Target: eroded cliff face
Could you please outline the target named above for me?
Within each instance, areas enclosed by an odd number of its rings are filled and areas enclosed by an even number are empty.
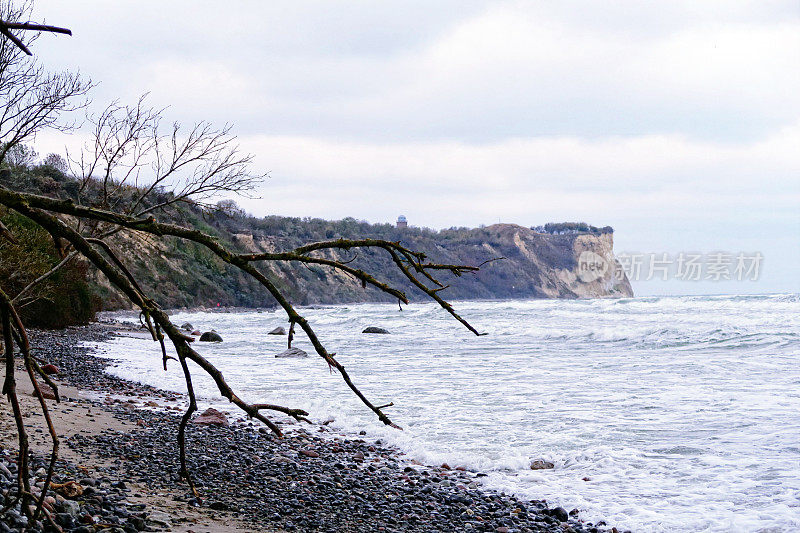
[[[425,252],[432,262],[482,266],[479,272],[456,277],[441,273],[441,281],[450,286],[440,294],[448,299],[574,298],[600,298],[629,297],[633,295],[630,284],[613,256],[613,233],[551,235],[512,224],[498,224],[488,227],[459,231],[454,234],[399,230],[392,238],[413,249]],[[267,307],[275,303],[263,288],[198,246],[174,241],[167,243],[139,237],[122,239],[115,245],[131,259],[131,267],[140,283],[149,286],[160,303],[167,307],[196,306],[230,306]],[[292,301],[298,304],[332,304],[377,301],[392,301],[391,297],[371,287],[363,288],[361,283],[345,273],[316,265],[305,266],[288,263],[264,263],[259,266]],[[414,301],[428,298],[408,282],[382,250],[351,252],[328,250],[318,255],[335,260],[352,261],[349,265],[370,272],[378,279],[402,290]],[[271,235],[260,233],[231,233],[222,235],[222,242],[234,250],[251,253],[287,250],[314,240],[324,240],[325,235]],[[112,306],[123,304],[101,275],[95,280]],[[371,237],[368,231],[352,238]]]
[[[498,224],[486,228],[490,235],[483,247],[505,259],[489,265],[477,277],[501,297],[574,298],[607,298],[632,297],[633,293],[630,283],[615,257],[613,250],[613,233],[555,235],[538,233],[528,228],[509,224]],[[505,289],[498,287],[497,278],[508,278],[511,273],[510,286]],[[503,272],[503,263],[508,263],[508,272]]]
[[[407,233],[401,235],[403,243],[414,249],[425,252],[433,262],[482,266],[479,272],[452,279],[444,274],[441,279],[451,286],[441,294],[450,299],[539,298],[600,298],[629,297],[633,295],[630,283],[614,257],[613,248],[613,233],[555,235],[536,232],[528,228],[510,224],[498,224],[484,228],[474,229],[457,239]],[[337,303],[388,300],[385,295],[373,289],[363,289],[358,281],[339,271],[316,269],[314,278],[283,277],[294,293],[306,303]],[[411,286],[380,251],[360,253],[358,266],[395,286],[404,288],[412,299],[425,299],[424,295]],[[258,237],[248,234],[236,234],[235,241],[249,252],[272,252],[282,249],[280,240],[266,236]],[[348,261],[353,255],[335,251],[327,251],[326,258]]]
[[[573,246],[573,250],[578,260],[577,269],[563,274],[571,287],[581,298],[623,297],[633,297],[633,292],[629,279],[613,252],[613,233],[606,233],[599,236],[589,235],[581,235],[576,237]],[[597,262],[598,256],[602,261]]]

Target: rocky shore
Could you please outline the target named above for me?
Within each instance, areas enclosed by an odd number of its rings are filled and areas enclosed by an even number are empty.
[[[383,443],[329,433],[328,427],[292,424],[283,420],[287,435],[279,440],[257,424],[241,419],[226,425],[190,425],[187,437],[188,461],[202,499],[195,497],[178,475],[178,454],[175,436],[183,397],[116,378],[103,371],[106,363],[79,346],[80,341],[106,339],[113,328],[99,324],[53,332],[33,332],[36,355],[59,368],[58,380],[81,391],[72,408],[89,410],[87,417],[105,416],[117,422],[78,428],[66,437],[64,458],[59,465],[57,482],[77,481],[81,495],[55,494],[49,503],[55,521],[66,531],[251,531],[388,531],[581,532],[614,531],[604,524],[583,523],[577,510],[570,511],[539,501],[526,501],[480,488],[483,474],[445,465],[435,466],[416,464]],[[0,450],[0,504],[13,484],[15,442],[5,429]],[[17,530],[25,522],[17,506],[0,523],[0,532]],[[54,416],[57,427],[60,421],[58,411]],[[56,528],[43,524],[45,532]],[[40,469],[34,482],[43,478]],[[39,451],[37,462],[46,457]]]

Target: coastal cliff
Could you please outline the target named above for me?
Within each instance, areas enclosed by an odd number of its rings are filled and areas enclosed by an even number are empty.
[[[457,277],[440,270],[441,281],[449,286],[441,294],[447,299],[576,298],[629,297],[633,290],[613,255],[613,229],[580,223],[550,223],[532,228],[504,223],[476,228],[455,227],[439,230],[410,226],[402,216],[396,224],[374,224],[349,218],[334,220],[275,216],[253,217],[227,199],[209,207],[185,200],[159,213],[159,220],[201,230],[232,251],[248,253],[288,251],[311,242],[371,238],[396,242],[427,255],[433,263],[478,266],[480,270]],[[166,308],[207,306],[271,307],[276,304],[272,296],[250,277],[228,265],[203,246],[183,239],[157,238],[144,232],[120,231],[107,239],[139,282],[158,303]],[[25,306],[25,312],[42,327],[59,327],[88,321],[97,309],[119,309],[131,305],[104,277],[85,262],[73,260],[47,281]],[[321,265],[283,262],[265,262],[257,265],[288,298],[296,304],[335,304],[357,302],[394,301],[390,296],[343,273]],[[0,238],[0,286],[12,295],[63,260],[48,233],[14,212],[0,208],[0,221],[19,237],[14,243]],[[80,194],[79,181],[57,169],[44,165],[19,169],[2,184],[10,189],[79,202],[99,193],[99,185],[93,182]],[[382,249],[328,250],[315,251],[316,256],[343,261],[406,293],[410,300],[428,299],[395,266],[390,256]],[[171,192],[156,190],[146,201],[155,205],[171,200]]]
[[[460,228],[438,231],[370,224],[349,219],[334,221],[280,217],[255,218],[244,215],[239,219],[208,220],[223,242],[241,252],[273,252],[287,250],[306,243],[345,236],[349,238],[380,238],[396,241],[427,254],[432,262],[481,266],[480,271],[457,277],[444,273],[441,280],[450,286],[441,294],[449,299],[580,298],[631,297],[633,293],[630,284],[613,256],[613,231],[552,234],[512,224],[500,224],[474,229]],[[198,246],[127,237],[116,241],[116,246],[128,251],[136,277],[155,290],[162,305],[170,307],[217,306],[267,307],[275,304],[270,296],[240,273],[219,261]],[[342,272],[315,265],[297,267],[288,263],[266,263],[261,266],[293,301],[300,304],[329,304],[392,301],[391,297],[371,287],[364,288],[359,281]],[[404,290],[411,300],[423,300],[425,295],[407,282],[383,250],[346,251],[330,250],[319,255],[330,259],[352,261],[349,265],[370,272],[378,279]],[[123,303],[114,296],[114,292],[99,275],[95,280],[110,308]],[[588,255],[603,266],[600,270],[588,272],[580,261]]]
[[[613,254],[613,232],[593,233],[550,234],[537,232],[528,228],[509,224],[498,224],[486,228],[488,235],[483,246],[489,252],[505,259],[487,266],[475,277],[494,294],[486,297],[585,298],[632,297],[633,293],[630,283]],[[602,264],[599,270],[588,270],[582,261],[587,256]],[[513,274],[510,285],[502,286],[495,278],[505,278]]]

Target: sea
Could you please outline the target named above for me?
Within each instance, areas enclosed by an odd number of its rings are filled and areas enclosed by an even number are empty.
[[[272,328],[288,325],[282,311],[212,312],[176,312],[174,323],[189,322],[203,332],[214,328],[225,340],[221,343],[195,343],[195,348],[222,370],[228,382],[245,400],[304,408],[315,422],[327,421],[331,430],[396,446],[411,460],[481,471],[486,488],[581,511],[582,518],[638,532],[759,532],[800,531],[800,294],[749,296],[638,297],[625,299],[474,301],[455,302],[456,310],[486,336],[474,336],[433,302],[409,305],[363,304],[299,308],[330,352],[334,352],[360,389],[376,404],[394,404],[385,411],[403,430],[382,425],[329,368],[299,331],[293,344],[311,355],[300,360],[274,357],[286,348],[286,337],[266,335]],[[181,370],[173,361],[165,373],[158,344],[136,338],[118,337],[92,346],[97,356],[108,359],[110,374],[169,390],[184,391]],[[230,409],[198,367],[194,371],[203,404]],[[530,462],[539,459],[554,463],[553,469],[531,470]],[[367,325],[385,328],[390,334],[362,334]]]

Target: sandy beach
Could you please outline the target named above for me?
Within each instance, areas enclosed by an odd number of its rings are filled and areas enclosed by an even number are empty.
[[[61,443],[57,471],[63,481],[76,480],[85,487],[97,487],[96,494],[102,497],[111,495],[117,508],[122,506],[141,510],[130,513],[144,519],[145,530],[167,530],[179,533],[213,533],[231,531],[275,531],[263,524],[256,524],[228,514],[223,516],[205,509],[192,507],[172,497],[182,491],[158,489],[123,474],[120,461],[101,457],[97,451],[74,444],[83,437],[109,433],[127,436],[141,427],[120,415],[120,410],[128,410],[127,403],[143,393],[135,388],[118,387],[112,390],[116,399],[106,404],[101,404],[94,390],[103,388],[83,386],[79,388],[66,384],[73,381],[66,374],[58,377],[61,402],[49,401],[49,406]],[[38,403],[23,368],[17,368],[17,391],[27,426],[31,450],[38,461],[32,472],[47,465],[45,459],[49,458],[51,443]],[[3,401],[0,405],[0,463],[15,473],[13,461],[16,454],[17,434],[9,403]],[[63,350],[68,353],[74,341],[81,337],[80,333],[54,332],[38,332],[35,338],[37,348],[44,342],[58,343],[48,349],[39,348],[39,354]],[[91,501],[90,491],[84,491],[85,496],[75,499],[82,503]],[[144,393],[151,398],[160,398],[160,391],[149,390]],[[7,526],[13,532],[15,524],[0,522],[0,530]],[[140,523],[122,520],[120,526],[130,523],[135,529]],[[118,483],[124,477],[125,488],[110,486]],[[54,499],[63,500],[57,493],[50,492]],[[93,516],[105,518],[103,512]],[[53,515],[61,508],[56,504]],[[119,531],[132,531],[129,526]],[[168,523],[160,521],[169,516]],[[100,530],[114,531],[113,527]],[[59,523],[66,531],[71,529]],[[2,479],[7,485],[10,479]]]

